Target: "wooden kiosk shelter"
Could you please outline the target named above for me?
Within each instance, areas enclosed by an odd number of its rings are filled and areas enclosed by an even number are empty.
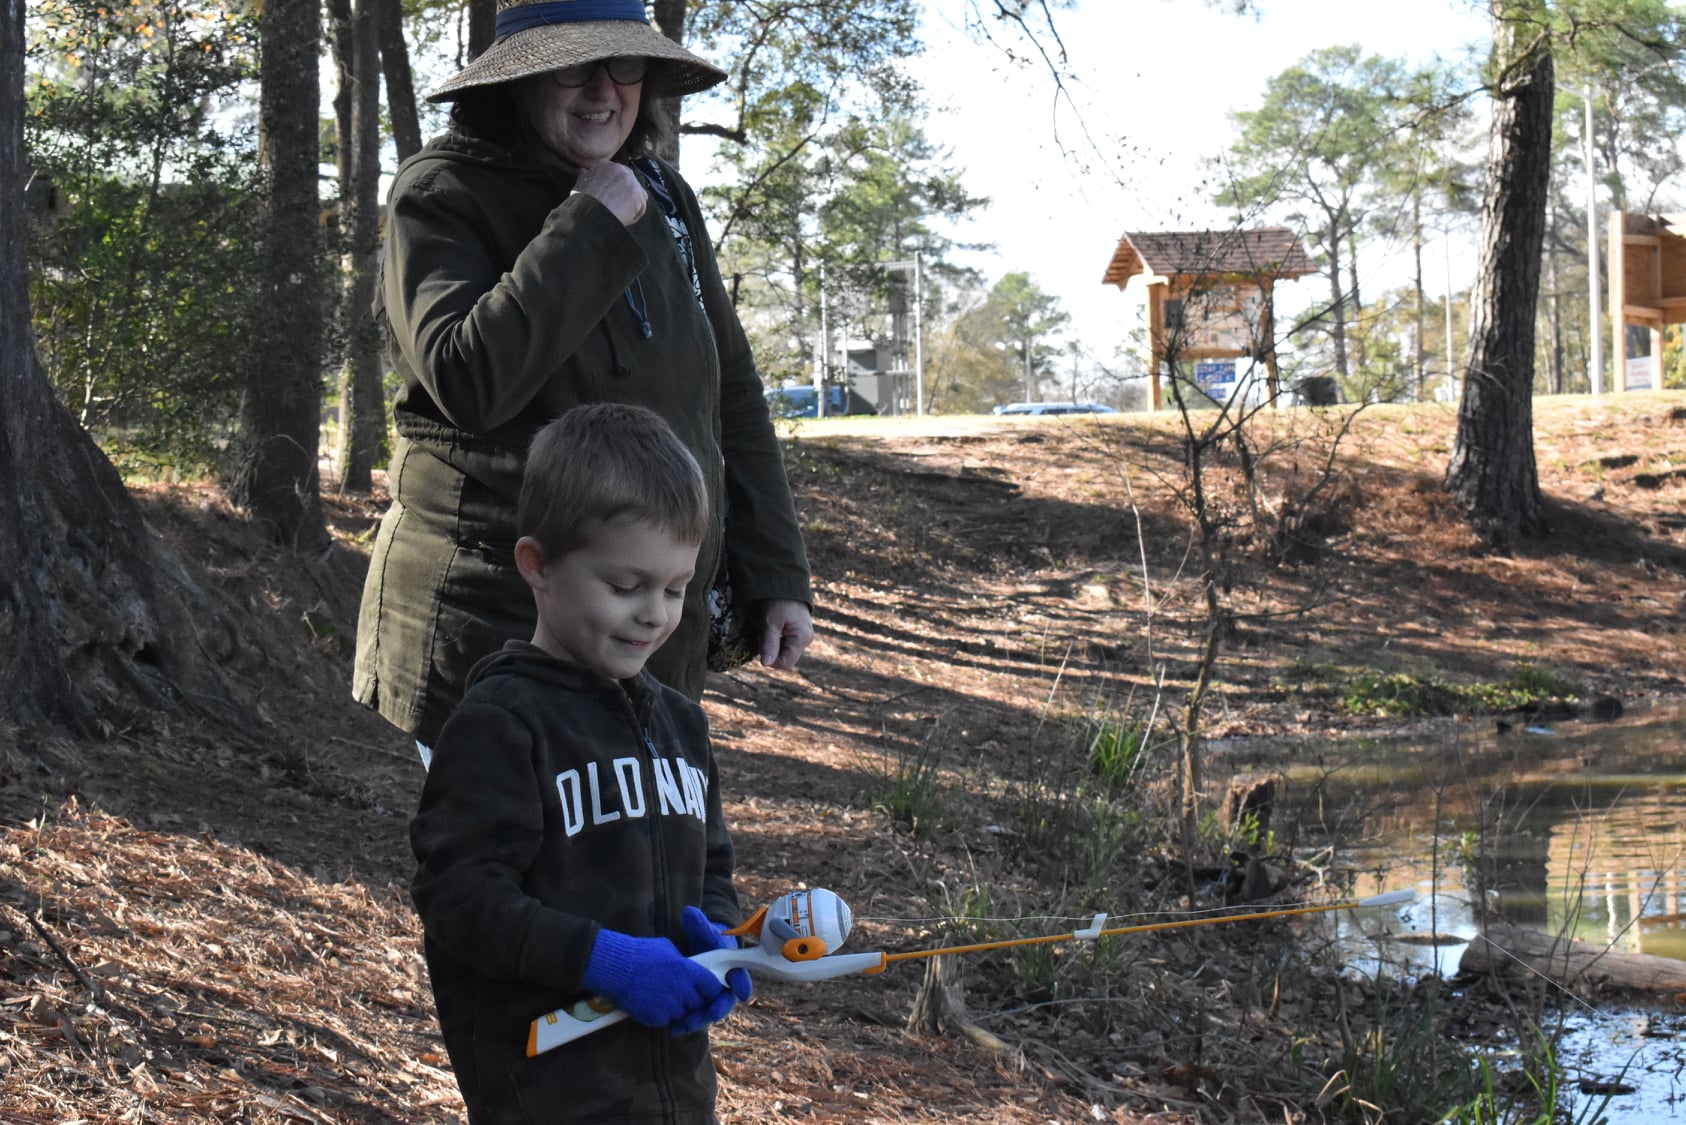
[[[1609,277],[1609,304],[1612,324],[1613,382],[1618,390],[1662,389],[1662,329],[1669,324],[1686,322],[1686,214],[1650,216],[1618,211],[1610,214],[1608,241]],[[1628,358],[1626,328],[1631,324],[1650,328],[1650,356]]]
[[[1121,236],[1102,281],[1126,291],[1136,277],[1145,289],[1153,410],[1162,408],[1161,375],[1183,361],[1196,361],[1196,382],[1206,388],[1201,360],[1231,360],[1248,357],[1264,361],[1270,400],[1274,402],[1278,392],[1273,306],[1274,282],[1316,273],[1296,234],[1286,227],[1243,230],[1176,232],[1129,232]],[[1212,364],[1214,381],[1221,384],[1222,365]],[[1234,381],[1232,363],[1227,372]]]

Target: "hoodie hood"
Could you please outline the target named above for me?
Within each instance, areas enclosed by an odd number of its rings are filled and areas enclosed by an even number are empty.
[[[637,678],[616,681],[577,664],[556,657],[528,641],[510,640],[501,649],[479,660],[471,669],[467,684],[469,689],[482,682],[514,676],[566,691],[588,694],[611,695],[630,700],[635,710],[641,715],[658,688],[658,684],[647,670],[642,670]]]

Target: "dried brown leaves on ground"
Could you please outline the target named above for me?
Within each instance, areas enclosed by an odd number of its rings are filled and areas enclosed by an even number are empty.
[[[342,547],[326,564],[270,550],[210,489],[143,491],[154,525],[200,563],[267,655],[248,730],[226,733],[174,718],[115,718],[106,740],[77,743],[30,731],[0,731],[0,1120],[11,1122],[452,1122],[461,1116],[434,1024],[408,899],[405,823],[421,775],[406,741],[349,702],[346,687],[358,578],[382,498],[328,498]],[[820,635],[797,677],[746,669],[716,679],[708,697],[747,903],[802,885],[832,887],[856,908],[854,948],[923,949],[1072,898],[1058,882],[1078,851],[1126,901],[1081,903],[1082,909],[1153,912],[1182,903],[1167,866],[1166,762],[1148,762],[1136,776],[1142,824],[1119,830],[1117,855],[1091,840],[1043,844],[1031,806],[1059,813],[1061,739],[1100,712],[1148,714],[1163,683],[1173,704],[1205,626],[1189,520],[1178,500],[1185,436],[1172,418],[879,420],[807,424],[789,434],[789,460],[815,565]],[[1424,407],[1365,410],[1341,442],[1336,481],[1307,500],[1333,430],[1329,415],[1294,411],[1258,419],[1259,490],[1214,489],[1236,515],[1223,596],[1233,619],[1207,710],[1208,731],[1228,735],[1335,732],[1400,723],[1343,712],[1328,670],[1362,668],[1464,681],[1498,681],[1528,662],[1629,702],[1678,693],[1686,570],[1684,399],[1672,394],[1539,401],[1535,444],[1554,534],[1505,557],[1483,553],[1438,488],[1455,424],[1450,409]],[[716,1033],[723,1121],[910,1122],[1243,1121],[1317,1116],[1312,1095],[1339,1065],[1335,1043],[1311,1032],[1335,1001],[1286,924],[1251,924],[1245,936],[1209,930],[1062,952],[1034,973],[996,954],[962,961],[965,1018],[999,1042],[904,1029],[922,978],[918,963],[813,987],[769,983]],[[1215,471],[1233,474],[1235,451],[1217,451]],[[1270,549],[1286,522],[1295,549]]]

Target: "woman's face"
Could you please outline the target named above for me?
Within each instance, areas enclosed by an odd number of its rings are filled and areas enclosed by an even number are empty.
[[[538,75],[520,84],[519,91],[523,112],[547,148],[564,161],[581,169],[610,160],[622,148],[635,124],[641,98],[642,80],[623,85],[614,81],[607,66],[594,65],[584,86],[563,86],[550,74]]]

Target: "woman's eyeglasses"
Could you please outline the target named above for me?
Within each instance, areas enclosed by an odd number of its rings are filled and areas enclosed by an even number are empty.
[[[616,56],[565,67],[549,72],[552,79],[557,85],[566,88],[579,88],[591,84],[599,69],[605,70],[615,84],[625,86],[639,83],[645,78],[648,67],[648,59],[643,56]]]

